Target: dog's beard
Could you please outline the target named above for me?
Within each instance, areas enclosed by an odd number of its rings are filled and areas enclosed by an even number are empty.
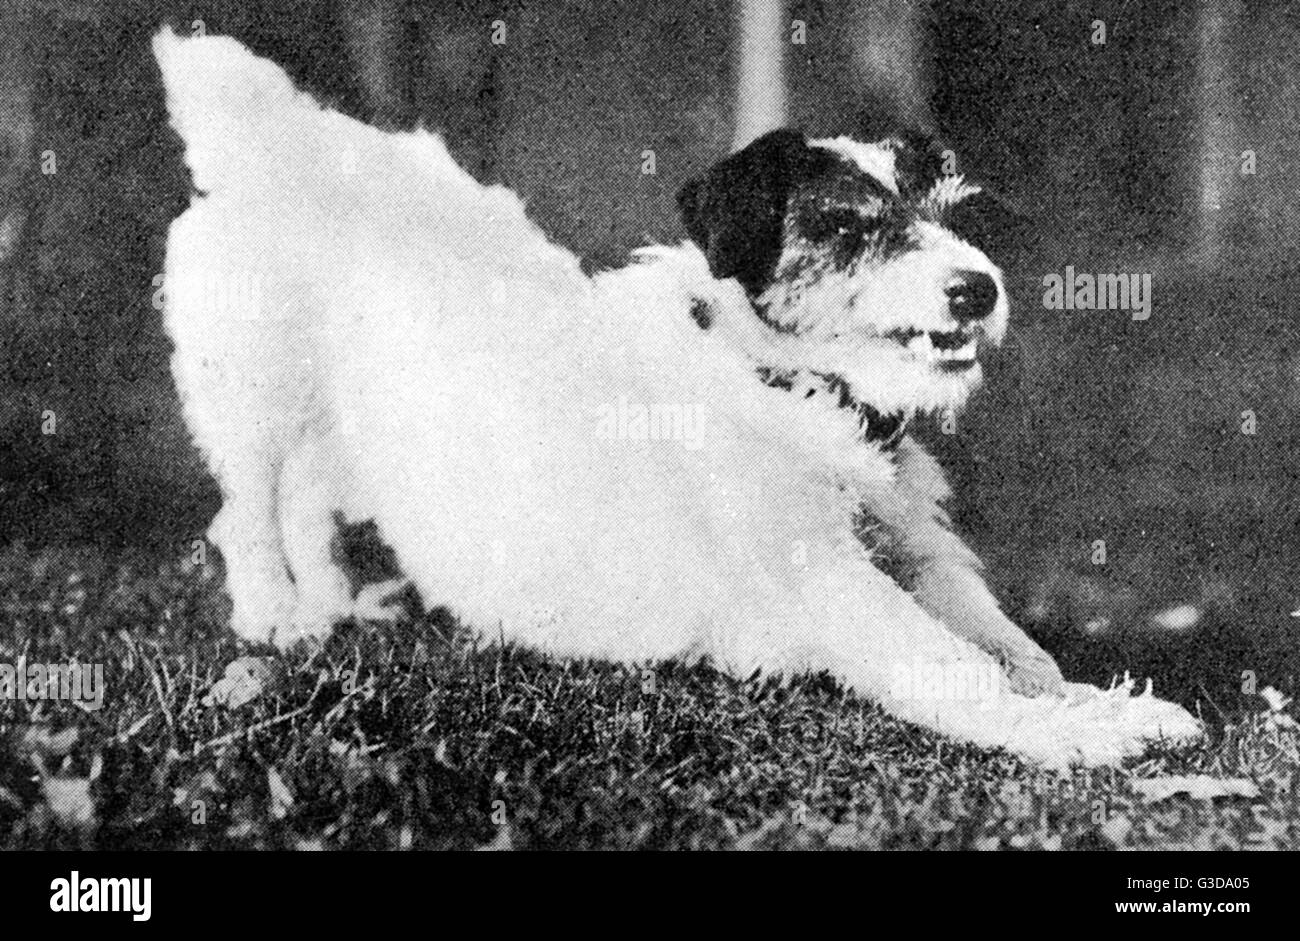
[[[982,381],[984,368],[971,349],[978,349],[978,341],[963,341],[954,351],[936,349],[933,338],[926,332],[902,342],[892,337],[871,337],[856,345],[839,372],[860,400],[883,412],[901,411],[920,412],[960,408]]]
[[[924,412],[960,408],[983,380],[983,368],[978,355],[988,339],[967,331],[954,333],[891,330],[887,335],[860,333],[818,337],[811,334],[769,333],[770,342],[757,358],[771,374],[814,381],[818,376],[842,379],[856,400],[883,414]]]

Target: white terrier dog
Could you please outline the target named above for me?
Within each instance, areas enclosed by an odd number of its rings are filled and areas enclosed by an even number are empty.
[[[323,631],[358,608],[329,553],[337,513],[374,520],[428,604],[447,604],[471,628],[566,655],[637,661],[706,656],[738,674],[827,671],[896,714],[947,734],[1053,763],[1117,761],[1154,738],[1191,739],[1200,727],[1183,709],[1122,684],[1108,691],[1064,682],[1053,660],[1004,615],[938,504],[949,494],[937,464],[905,431],[917,411],[959,406],[982,378],[976,350],[1003,337],[1009,310],[999,269],[954,229],[979,187],[937,173],[908,141],[807,140],[792,131],[770,133],[684,187],[679,202],[691,242],[642,250],[629,268],[588,279],[572,255],[548,241],[508,190],[478,185],[430,133],[387,134],[320,107],[275,67],[228,38],[181,39],[163,32],[154,43],[198,195],[169,233],[166,312],[187,419],[221,486],[225,503],[210,532],[226,561],[235,630],[245,638],[281,642]]]

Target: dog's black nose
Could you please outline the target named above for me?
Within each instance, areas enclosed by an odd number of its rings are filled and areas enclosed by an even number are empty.
[[[956,272],[945,291],[949,301],[949,310],[954,319],[961,324],[986,318],[992,313],[997,303],[999,290],[997,283],[989,274],[980,271],[964,270]]]

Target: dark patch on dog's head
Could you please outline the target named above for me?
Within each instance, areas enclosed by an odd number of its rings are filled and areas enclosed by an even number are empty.
[[[687,183],[677,194],[686,231],[704,253],[715,278],[736,278],[755,301],[776,278],[811,283],[828,270],[843,271],[864,262],[881,264],[920,247],[915,224],[920,219],[941,225],[990,255],[1008,215],[999,201],[976,185],[943,187],[941,183],[959,171],[953,154],[938,138],[916,131],[896,131],[872,145],[893,155],[893,179],[882,178],[833,146],[813,146],[798,131],[780,130],[765,135]],[[772,328],[794,332],[796,328],[757,310]],[[780,260],[788,242],[802,242],[805,249]]]
[[[834,165],[835,158],[826,151],[809,146],[803,134],[789,129],[769,132],[684,185],[678,194],[678,203],[687,232],[704,253],[715,278],[735,278],[754,297],[770,282],[782,249],[785,215],[791,193],[801,184]]]
[[[939,137],[917,130],[893,131],[880,145],[894,154],[895,178],[901,196],[908,200],[921,200],[945,177],[960,174],[966,182],[978,188],[978,192],[963,197],[949,206],[940,207],[933,220],[950,230],[960,238],[992,257],[1005,256],[1010,246],[1021,245],[1027,240],[1028,213],[978,179],[970,176],[955,158],[955,151]]]
[[[801,189],[792,200],[789,213],[793,236],[819,247],[820,257],[834,268],[845,269],[865,254],[884,262],[915,247],[915,241],[908,229],[910,218],[903,203],[881,182],[849,160],[837,157],[833,166],[818,177],[815,185]]]
[[[1003,197],[982,187],[980,192],[966,197],[944,211],[938,221],[963,240],[984,252],[989,257],[1002,258],[1018,250],[1022,250],[1032,242],[1031,227],[1028,223],[1029,216]]]
[[[901,197],[905,200],[921,199],[947,172],[945,156],[949,153],[941,141],[931,135],[915,130],[896,131],[881,141],[880,146],[893,154],[895,181]]]

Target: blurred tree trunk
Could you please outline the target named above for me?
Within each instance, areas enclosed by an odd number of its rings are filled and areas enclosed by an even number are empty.
[[[400,40],[403,32],[399,0],[344,0],[341,6],[344,31],[350,56],[369,108],[386,119],[401,123],[409,107],[409,94],[402,81],[398,63],[407,52]]]
[[[934,134],[937,130],[930,104],[933,89],[932,58],[928,29],[930,10],[929,0],[857,0],[850,5],[849,29],[859,81],[864,85],[867,99],[867,112],[873,124],[911,128]]]
[[[733,144],[737,150],[765,132],[784,126],[787,122],[784,65],[785,46],[789,43],[791,25],[785,11],[783,0],[741,0],[737,27],[739,31],[735,130]]]
[[[31,42],[31,5],[21,0],[4,0],[0,5],[0,332],[0,337],[9,338],[32,319],[34,300],[32,280],[34,272],[30,219],[33,207],[35,163],[33,99],[34,77],[34,53]]]
[[[1237,163],[1237,113],[1239,106],[1231,54],[1234,31],[1234,5],[1222,0],[1198,0],[1196,21],[1195,110],[1197,122],[1194,161],[1191,168],[1196,202],[1195,254],[1201,262],[1212,263],[1221,256],[1233,224],[1234,175]]]
[[[351,63],[370,111],[380,124],[405,128],[417,123],[440,130],[460,164],[482,181],[493,180],[497,171],[496,139],[500,129],[500,47],[490,44],[489,24],[499,18],[517,27],[513,4],[489,5],[478,0],[440,6],[415,0],[341,0],[340,9]]]
[[[469,16],[457,5],[420,9],[406,54],[412,65],[414,110],[426,125],[441,129],[457,161],[483,183],[498,180],[500,170],[499,140],[502,132],[502,112],[505,75],[502,57],[509,57],[519,39],[510,30],[526,31],[528,27],[521,22],[524,10],[536,17],[545,5],[476,2],[469,7],[478,14]],[[499,46],[490,42],[490,25],[498,20],[507,25],[507,44]]]
[[[1294,67],[1295,51],[1300,43],[1300,10],[1294,3],[1272,0],[1261,8],[1252,6],[1248,16],[1241,15],[1232,23],[1238,50],[1250,50],[1234,56],[1237,95],[1235,119],[1237,139],[1230,152],[1227,169],[1236,199],[1234,216],[1241,235],[1230,233],[1229,238],[1237,238],[1251,259],[1259,259],[1288,270],[1295,268],[1291,260],[1300,249],[1300,203],[1290,195],[1295,192],[1295,168],[1300,165],[1300,140],[1295,131],[1300,125],[1300,75]]]

